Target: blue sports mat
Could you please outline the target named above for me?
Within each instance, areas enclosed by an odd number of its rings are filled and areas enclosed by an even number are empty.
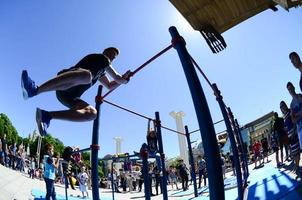
[[[250,181],[248,188],[248,200],[272,200],[279,199],[294,200],[302,199],[302,196],[294,190],[300,186],[301,182],[297,181],[284,172],[280,171],[276,168],[269,164],[268,164],[262,168],[255,170],[250,171],[250,175],[248,180]],[[183,197],[182,200],[205,200],[209,199],[209,191],[207,187],[204,187],[198,190],[200,196],[194,198],[190,198],[186,197],[189,193],[194,194],[193,188],[187,191],[181,192],[176,192],[170,195],[173,196]],[[236,177],[234,177],[225,180],[225,200],[233,200],[237,199],[237,191],[236,182]]]
[[[233,200],[237,198],[237,181],[236,177],[230,177],[224,180],[225,192],[226,199],[231,199]],[[199,189],[198,190],[198,197],[191,198],[189,199],[196,200],[204,200],[209,199],[209,188],[206,186],[204,186]],[[183,200],[188,199],[188,196],[186,199],[186,195],[187,196],[194,194],[194,191],[193,186],[190,186],[190,189],[186,191],[182,191],[182,190],[175,192],[172,193],[168,196],[171,197],[184,197]]]
[[[299,185],[300,183],[294,179],[290,177],[284,172],[276,168],[271,165],[267,165],[262,168],[255,170],[250,171],[250,175],[248,179],[250,182],[248,188],[249,192],[248,193],[248,200],[271,200],[275,199],[286,198],[291,195],[292,196],[296,196],[298,195],[296,191],[294,191]]]
[[[46,192],[40,191],[42,190],[35,189],[34,188],[31,192],[34,197],[34,200],[45,200],[45,198]],[[72,196],[68,196],[68,200],[83,200],[83,198],[79,197]],[[65,195],[63,196],[64,195],[59,195],[57,194],[56,196],[57,200],[65,200]],[[110,200],[113,198],[109,198],[101,197],[102,200]],[[91,200],[91,198],[85,198],[85,200]]]

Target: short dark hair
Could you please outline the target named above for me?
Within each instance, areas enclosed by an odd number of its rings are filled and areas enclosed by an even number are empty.
[[[119,52],[119,49],[115,47],[109,47],[105,49],[104,49],[103,53],[107,52],[112,50],[115,51],[115,52],[118,56]]]
[[[288,109],[288,107],[286,103],[284,103],[286,102],[282,100],[280,103],[280,108],[282,108],[283,107]]]
[[[297,52],[291,52],[289,55],[290,60],[292,56],[298,56],[296,57],[300,58]]]
[[[53,145],[51,144],[46,144],[45,146],[45,150],[48,151],[53,148]]]
[[[291,87],[295,88],[294,85],[290,82],[287,83],[287,89],[289,86],[293,86]]]

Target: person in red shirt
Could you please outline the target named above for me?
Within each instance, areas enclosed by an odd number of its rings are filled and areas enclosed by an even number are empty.
[[[261,143],[258,141],[256,141],[253,145],[254,161],[255,165],[254,169],[258,168],[257,167],[257,162],[258,160],[260,164],[258,165],[261,165],[260,157],[261,153]]]

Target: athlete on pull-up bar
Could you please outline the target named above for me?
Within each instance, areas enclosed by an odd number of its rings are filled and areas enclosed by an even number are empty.
[[[89,54],[82,59],[74,66],[68,69],[65,69],[59,72],[56,77],[47,81],[39,86],[29,77],[26,70],[22,70],[21,84],[23,91],[23,95],[24,99],[28,99],[29,97],[33,97],[44,92],[52,91],[56,91],[56,96],[61,103],[69,108],[69,110],[53,111],[47,111],[37,108],[36,113],[36,119],[39,131],[41,135],[46,135],[51,119],[59,119],[80,122],[93,120],[96,118],[97,110],[79,97],[99,80],[102,85],[111,90],[121,84],[125,84],[128,82],[132,72],[129,70],[122,76],[115,71],[111,64],[119,53],[118,49],[114,47],[110,47],[105,49],[102,54]],[[112,81],[107,77],[106,72],[113,79]]]

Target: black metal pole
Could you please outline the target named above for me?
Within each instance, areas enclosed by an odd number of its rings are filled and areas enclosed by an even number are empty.
[[[162,167],[162,172],[163,176],[161,180],[162,184],[162,187],[163,199],[166,200],[168,199],[167,188],[167,174],[165,166],[165,156],[163,148],[162,134],[161,131],[161,123],[160,119],[159,112],[157,112],[155,113],[156,121],[156,132],[158,140],[159,151],[161,160]]]
[[[190,136],[188,129],[188,126],[185,126],[185,130],[187,141],[189,153],[189,160],[191,167],[191,177],[193,181],[194,190],[194,194],[196,198],[198,195],[196,179],[195,169],[195,165],[193,156],[192,147],[191,143]]]
[[[98,88],[98,92],[96,98],[96,105],[95,107],[97,111],[97,116],[93,123],[92,143],[91,146],[91,169],[92,189],[92,194],[93,200],[99,200],[99,191],[98,164],[98,158],[99,142],[98,144],[99,136],[99,124],[100,110],[100,106],[102,102],[102,87],[101,84]]]
[[[230,141],[232,149],[233,155],[233,161],[235,165],[237,181],[238,193],[238,199],[241,200],[243,199],[242,176],[240,164],[239,156],[236,142],[230,121],[228,115],[225,105],[223,101],[223,97],[222,97],[220,92],[216,84],[212,84],[212,86],[215,95],[221,110],[223,116],[227,131]]]
[[[152,186],[150,188],[150,183],[148,173],[149,169],[148,162],[149,153],[148,152],[148,145],[144,143],[141,148],[140,150],[140,154],[142,159],[143,168],[142,166],[142,173],[144,181],[144,188],[145,196],[145,200],[150,200],[151,198],[151,193],[150,189]]]

